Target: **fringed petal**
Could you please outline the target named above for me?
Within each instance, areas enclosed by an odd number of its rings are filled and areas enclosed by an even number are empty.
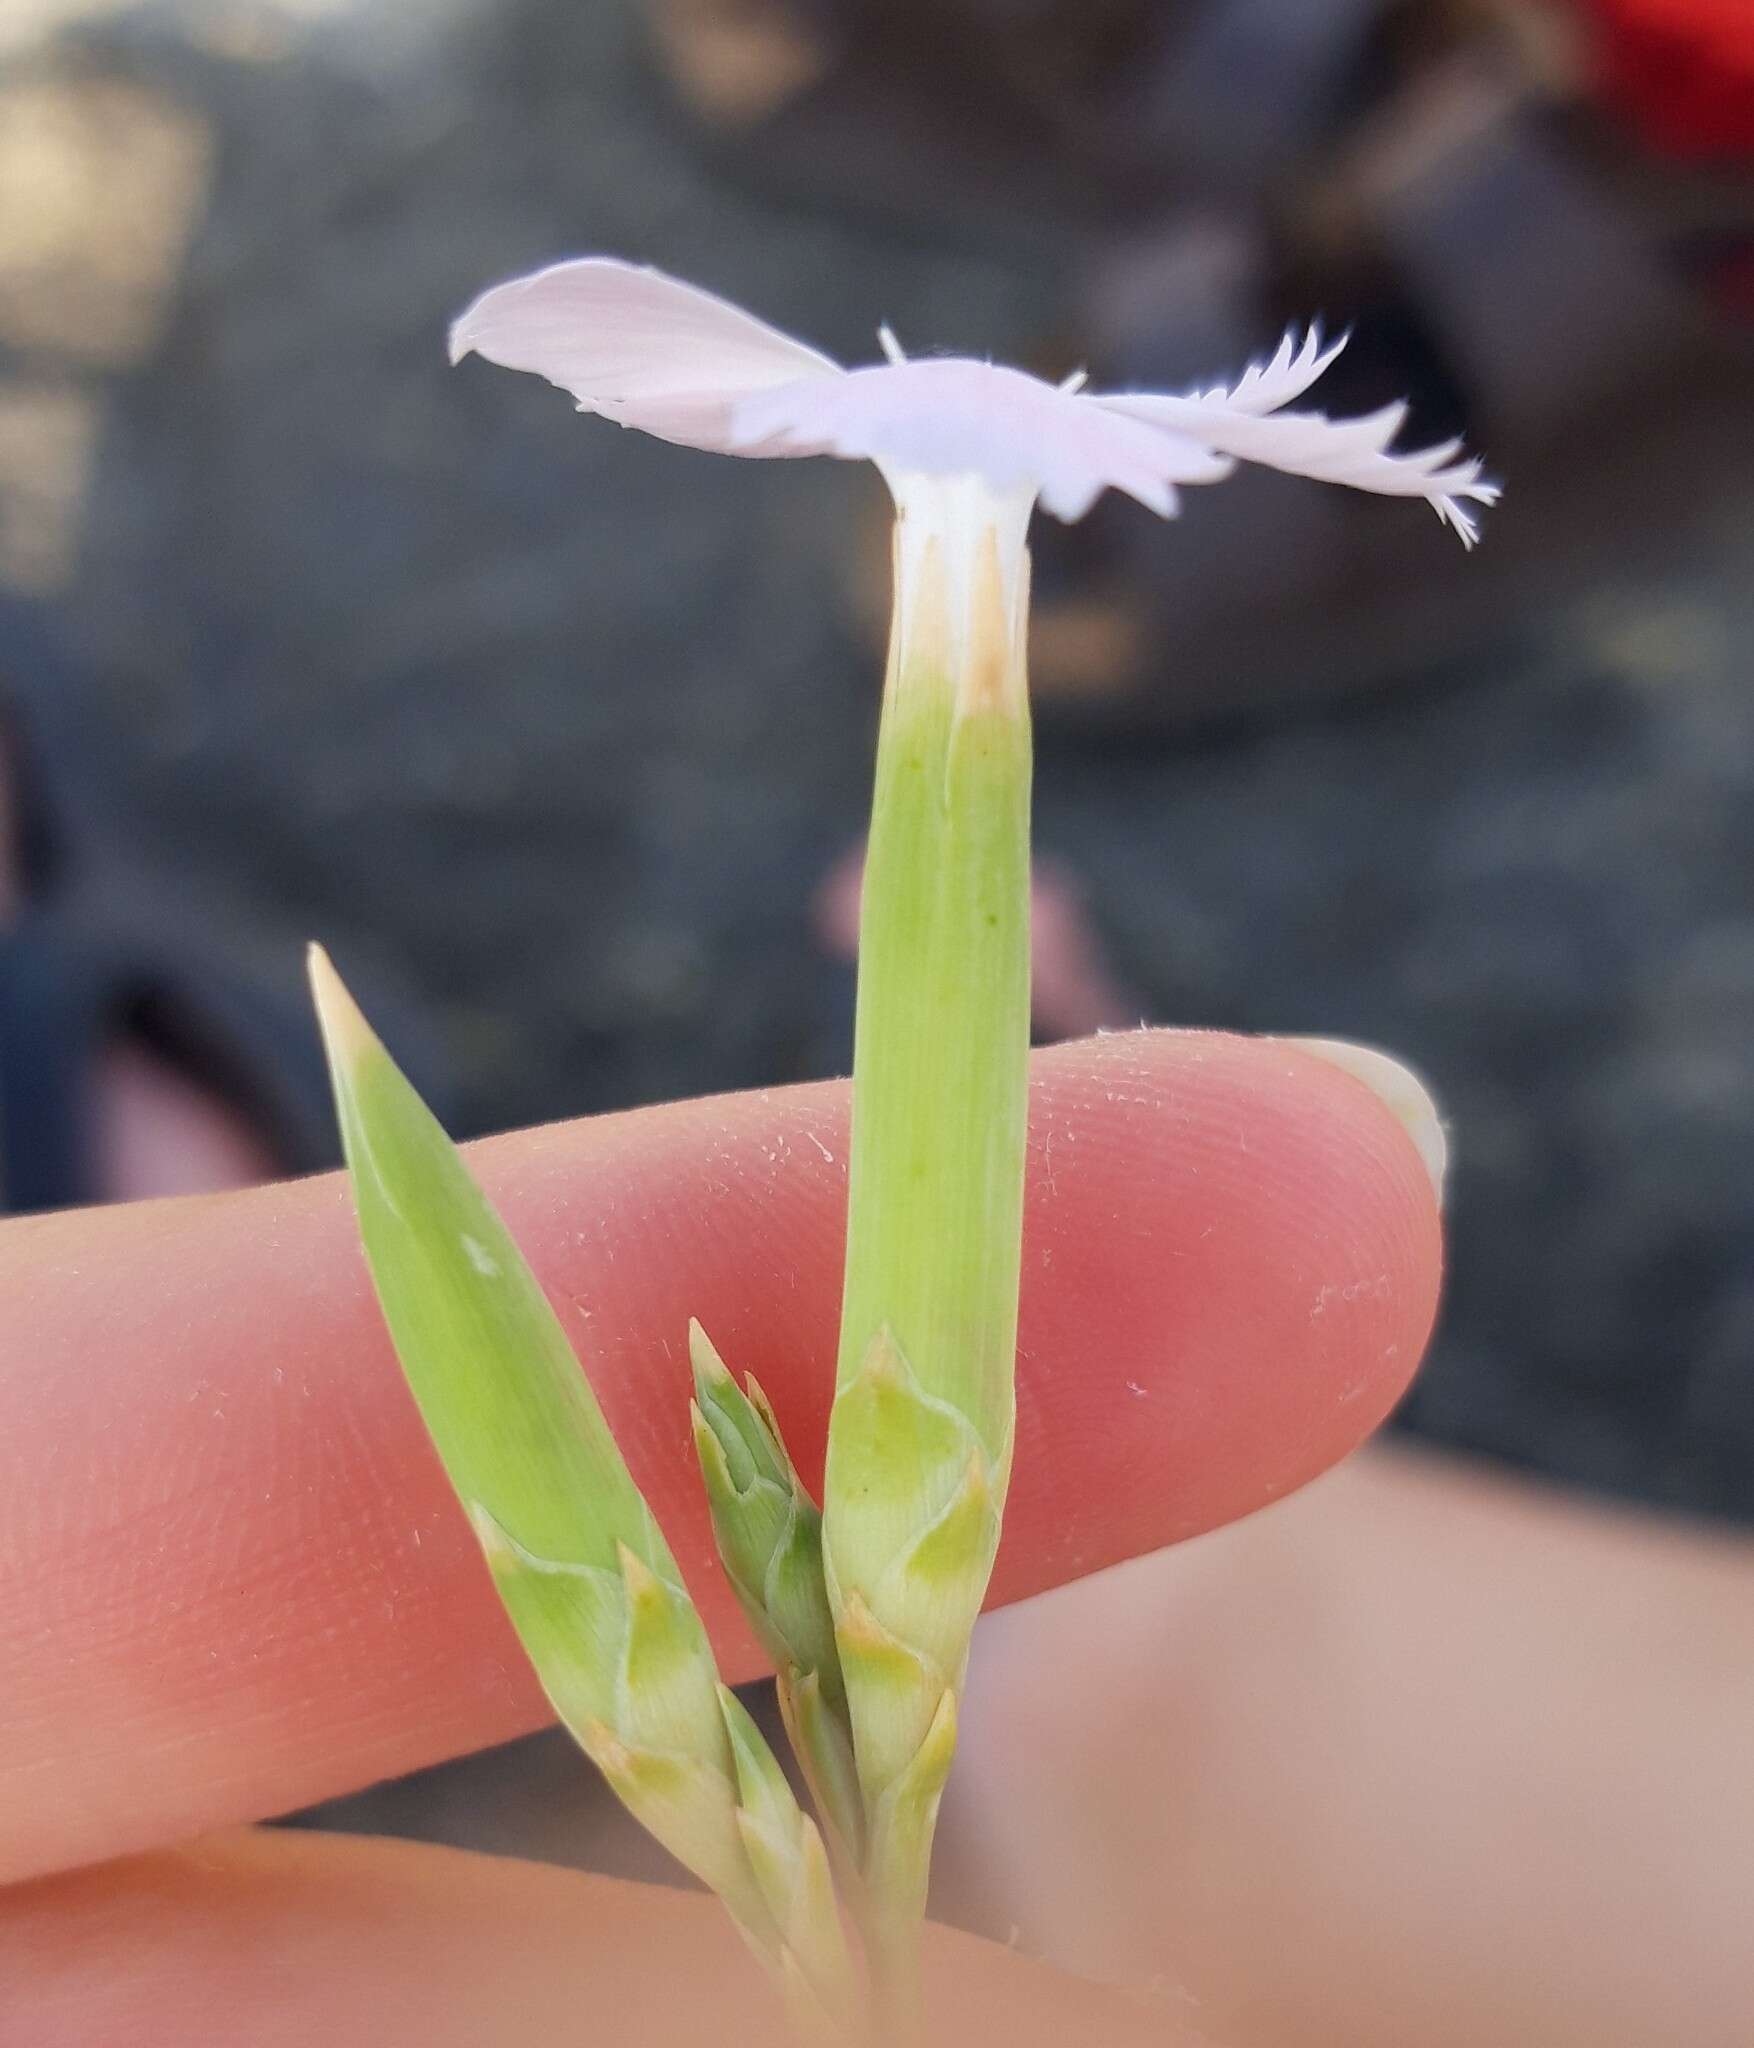
[[[1479,531],[1467,504],[1491,505],[1500,493],[1458,443],[1391,454],[1406,415],[1400,404],[1353,421],[1280,409],[1313,386],[1346,343],[1323,341],[1318,329],[1286,333],[1272,357],[1250,365],[1234,384],[1184,396],[1084,393],[1074,381],[1056,388],[1020,371],[966,359],[905,360],[890,339],[892,361],[851,371],[712,294],[614,258],[586,258],[554,266],[484,292],[451,329],[452,360],[474,350],[498,364],[539,374],[572,393],[581,409],[683,444],[744,455],[831,455],[874,461],[888,476],[973,474],[1001,495],[1026,488],[1063,521],[1080,519],[1105,488],[1117,488],[1165,517],[1178,510],[1178,485],[1219,481],[1241,459],[1374,492],[1423,497],[1470,547]]]
[[[1233,411],[1260,414],[1276,411],[1304,394],[1334,362],[1346,346],[1350,336],[1344,333],[1324,347],[1318,327],[1311,326],[1298,343],[1295,328],[1287,331],[1274,355],[1266,362],[1251,363],[1233,386],[1220,386],[1188,395],[1202,402],[1224,406]]]
[[[1099,396],[1088,401],[1112,413],[1204,442],[1223,453],[1294,474],[1384,494],[1422,497],[1470,548],[1478,538],[1478,523],[1464,501],[1490,506],[1500,498],[1500,486],[1484,478],[1481,459],[1462,456],[1459,440],[1399,454],[1388,451],[1406,420],[1407,408],[1400,402],[1359,418],[1339,421],[1318,413],[1262,413],[1253,406],[1236,411],[1228,399],[1192,398],[1140,394]]]
[[[485,291],[454,323],[449,337],[452,362],[473,351],[504,367],[533,372],[571,393],[581,408],[672,441],[715,451],[768,452],[732,441],[729,422],[737,404],[754,393],[801,380],[824,383],[844,374],[832,360],[717,297],[657,271],[597,256],[558,264]]]
[[[874,461],[887,475],[977,473],[998,493],[1024,487],[1037,491],[1045,508],[1065,520],[1077,520],[1105,487],[1118,488],[1165,517],[1177,510],[1176,484],[1217,480],[1234,465],[1196,438],[1141,425],[1017,370],[964,359],[923,359],[856,369],[837,379],[794,383],[741,401],[733,419],[733,445],[772,453],[823,454]]]

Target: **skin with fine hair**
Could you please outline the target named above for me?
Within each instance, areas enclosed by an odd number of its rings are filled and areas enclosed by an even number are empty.
[[[993,1847],[988,1922],[1083,1969],[1159,1979],[1147,2006],[969,1939],[927,1930],[927,2002],[953,2038],[1169,2048],[1397,2048],[1535,2039],[1556,2048],[1724,2048],[1741,2040],[1751,1991],[1738,1911],[1754,1880],[1745,1705],[1754,1676],[1752,1547],[1378,1452],[1265,1516],[1251,1515],[1362,1435],[1411,1370],[1436,1298],[1437,1225],[1426,1164],[1374,1094],[1329,1064],[1274,1043],[1147,1032],[1036,1057],[1019,1427],[1052,1433],[1062,1457],[1016,1488],[996,1590],[1007,1598],[1244,1515],[1226,1534],[1122,1574],[1004,1617],[984,1659],[970,1793]],[[703,2038],[678,1953],[726,1960],[700,1987],[726,2042],[772,2040],[773,2015],[713,1901],[438,1849],[211,1830],[515,1733],[541,1711],[381,1333],[338,1179],[0,1224],[0,1875],[0,2039],[46,2048],[378,2048],[401,2037],[444,2048],[585,2025],[656,2048]],[[694,1301],[746,1343],[767,1387],[823,1422],[809,1398],[835,1327],[845,1090],[827,1087],[682,1105],[495,1140],[472,1154],[558,1303],[591,1303],[618,1426],[687,1374],[675,1322]],[[637,1458],[733,1671],[758,1668],[684,1505],[699,1494],[684,1430],[652,1419]],[[1077,1703],[1010,1682],[1044,1626],[1080,1679]],[[1045,1741],[1057,1770],[1023,1836],[1010,1787]],[[1350,1267],[1371,1283],[1312,1319],[1317,1274]],[[1118,1846],[1155,1860],[1130,1895]],[[1135,1756],[1131,1798],[1115,1796],[1116,1751]],[[1144,1229],[1166,1232],[1158,1260],[1136,1256]]]
[[[270,1815],[536,1727],[546,1716],[390,1351],[358,1249],[346,1186],[333,1176],[241,1194],[13,1221],[0,1229],[0,1340],[10,1415],[0,1446],[0,1879],[19,1879]],[[1009,1600],[1248,1513],[1309,1479],[1365,1437],[1401,1392],[1431,1328],[1438,1285],[1438,1218],[1427,1169],[1399,1121],[1356,1078],[1276,1041],[1148,1032],[1087,1041],[1035,1056],[1019,1358],[1019,1444],[1053,1441],[1054,1456],[1020,1457],[992,1597]],[[841,1275],[847,1089],[837,1084],[676,1105],[516,1135],[471,1148],[471,1159],[566,1323],[590,1332],[598,1395],[637,1480],[664,1525],[730,1682],[761,1670],[761,1654],[716,1566],[688,1430],[687,1319],[696,1312],[786,1411],[800,1470],[819,1479]]]

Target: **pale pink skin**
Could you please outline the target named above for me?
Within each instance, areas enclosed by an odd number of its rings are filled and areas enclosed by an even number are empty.
[[[1253,1515],[1358,1443],[1396,1398],[1422,1351],[1437,1302],[1439,1233],[1428,1161],[1381,1099],[1332,1063],[1269,1041],[1151,1032],[1096,1039],[1036,1057],[1019,1427],[1054,1454],[1020,1460],[997,1596],[1028,1593],[1241,1516],[1237,1527],[999,1621],[970,1688],[980,1728],[961,1769],[992,1855],[944,1875],[1076,1966],[1159,1980],[1146,2009],[987,1945],[934,1937],[927,1963],[947,2045],[994,2035],[1017,2048],[1408,2048],[1645,2048],[1743,2039],[1754,1793],[1744,1751],[1754,1656],[1754,1547],[1381,1452],[1262,1516]],[[452,1851],[225,1829],[534,1727],[544,1712],[388,1350],[339,1179],[0,1225],[0,1881],[0,2036],[43,2048],[481,2047],[504,2030],[672,2045],[773,2039],[757,1986],[715,1902]],[[844,1221],[846,1089],[827,1086],[659,1108],[495,1140],[472,1155],[569,1324],[589,1309],[600,1387],[736,1678],[760,1668],[715,1569],[685,1435],[663,1420],[688,1391],[680,1329],[698,1311],[803,1427],[806,1463],[819,1458]]]

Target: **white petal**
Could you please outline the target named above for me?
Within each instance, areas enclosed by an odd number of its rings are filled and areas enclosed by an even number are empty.
[[[582,409],[683,444],[753,454],[768,451],[732,441],[729,422],[735,405],[755,393],[802,380],[826,384],[844,374],[832,360],[717,297],[657,271],[596,256],[558,264],[485,291],[451,327],[451,361],[473,351],[504,367],[534,372],[571,393]]]
[[[1231,455],[1291,473],[1384,494],[1423,497],[1470,547],[1478,537],[1477,522],[1462,502],[1496,503],[1500,487],[1484,479],[1480,459],[1461,457],[1459,441],[1393,455],[1387,450],[1405,422],[1406,406],[1398,403],[1361,418],[1337,421],[1319,413],[1262,414],[1253,409],[1233,410],[1228,398],[1188,398],[1139,394],[1101,396],[1091,402],[1130,419],[1155,424]]]
[[[1348,333],[1323,348],[1318,327],[1311,326],[1297,345],[1294,328],[1287,331],[1273,357],[1265,363],[1251,363],[1232,387],[1219,386],[1190,396],[1240,412],[1263,413],[1275,411],[1304,394],[1320,377],[1347,346]]]
[[[1134,422],[1017,370],[965,359],[924,359],[857,369],[835,380],[800,381],[744,400],[735,410],[732,445],[765,453],[826,454],[875,461],[887,474],[978,475],[999,493],[1025,487],[1038,492],[1044,507],[1066,521],[1080,518],[1103,489],[1113,486],[1167,517],[1176,509],[1176,483],[1215,481],[1234,466],[1198,439]]]
[[[830,454],[873,460],[889,474],[974,475],[1001,493],[1027,488],[1062,519],[1078,519],[1105,488],[1118,488],[1165,516],[1177,510],[1177,484],[1219,480],[1241,459],[1379,492],[1424,497],[1470,546],[1478,528],[1464,501],[1491,505],[1500,493],[1457,443],[1398,455],[1388,451],[1406,416],[1402,405],[1351,422],[1277,410],[1313,385],[1345,344],[1288,332],[1271,359],[1251,365],[1234,385],[1185,396],[1085,394],[1072,383],[1057,389],[1019,371],[962,359],[899,360],[851,372],[727,302],[658,272],[608,258],[588,258],[557,265],[484,292],[451,329],[452,360],[472,351],[505,366],[539,373],[573,394],[582,409],[684,444],[748,455]]]

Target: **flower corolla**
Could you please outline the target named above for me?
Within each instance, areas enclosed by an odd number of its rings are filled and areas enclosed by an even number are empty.
[[[1036,502],[1063,520],[1078,520],[1106,488],[1121,490],[1164,517],[1179,510],[1179,487],[1220,481],[1241,461],[1378,493],[1421,498],[1470,546],[1479,538],[1473,506],[1494,504],[1500,491],[1458,439],[1413,451],[1391,452],[1408,416],[1404,402],[1349,420],[1291,408],[1332,364],[1346,340],[1288,332],[1271,358],[1250,365],[1234,383],[1182,394],[1089,391],[1078,377],[1056,386],[1017,369],[966,358],[904,358],[885,330],[887,360],[850,370],[709,292],[616,258],[592,257],[563,262],[486,290],[450,331],[453,362],[472,351],[503,366],[537,373],[570,393],[582,410],[684,445],[746,456],[828,455],[874,461],[902,500],[913,477],[980,478],[995,499]]]

